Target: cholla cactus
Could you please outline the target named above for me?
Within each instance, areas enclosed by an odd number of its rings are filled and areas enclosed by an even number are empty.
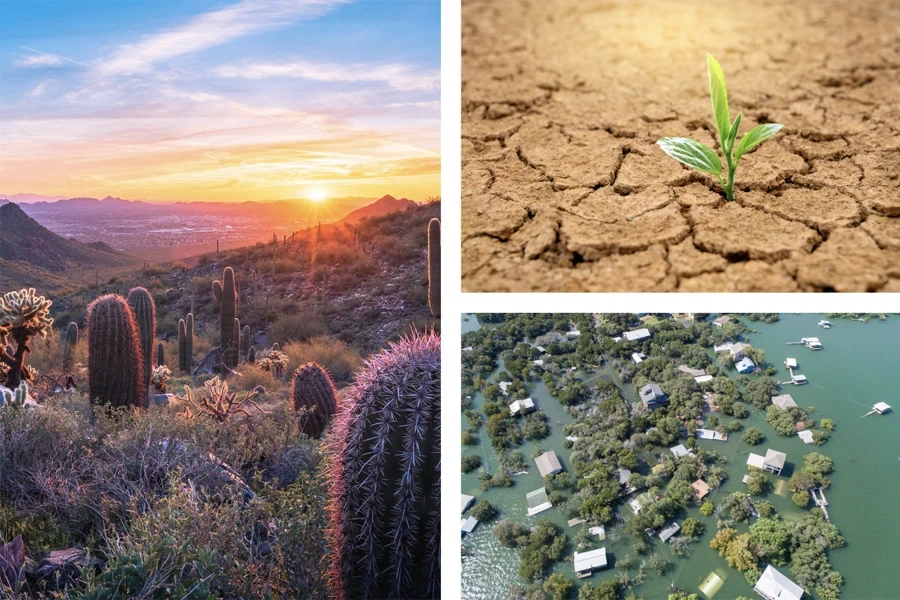
[[[247,407],[251,406],[261,412],[265,413],[253,399],[259,394],[255,391],[249,393],[243,398],[238,400],[237,393],[229,393],[228,384],[217,376],[203,384],[205,395],[196,400],[189,387],[185,385],[185,396],[178,398],[198,411],[223,424],[228,424],[232,416],[239,414],[252,416]],[[187,408],[185,414],[188,418],[193,418],[193,413]]]
[[[13,292],[9,292],[0,297],[0,359],[7,367],[5,385],[10,388],[16,388],[25,377],[26,369],[24,362],[25,354],[30,351],[29,341],[36,336],[45,338],[51,329],[54,320],[48,316],[52,302],[41,296],[36,295],[34,287]],[[16,345],[14,351],[6,345],[13,341]]]
[[[329,536],[333,552],[329,577],[332,596],[339,600],[359,598],[431,599],[440,597],[440,340],[434,332],[403,340],[370,358],[341,404],[326,445],[328,479],[330,483]]]
[[[0,397],[0,408],[23,408],[26,404],[26,400],[28,397],[28,385],[23,381],[15,390],[9,391],[4,390],[3,394]]]
[[[276,378],[282,378],[288,363],[288,356],[273,347],[274,348],[257,354],[256,364],[259,368],[265,371],[271,371]]]
[[[165,394],[167,391],[166,386],[171,374],[170,369],[164,365],[159,365],[152,370],[151,383],[155,392],[159,394]]]

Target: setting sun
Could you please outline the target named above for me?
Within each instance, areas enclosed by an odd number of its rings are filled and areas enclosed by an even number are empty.
[[[313,187],[309,188],[306,195],[308,199],[314,202],[321,202],[328,198],[327,190],[321,187]]]

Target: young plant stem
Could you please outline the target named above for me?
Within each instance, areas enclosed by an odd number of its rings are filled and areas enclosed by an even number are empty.
[[[736,161],[733,161],[731,148],[726,147],[724,140],[720,140],[722,147],[724,157],[725,157],[728,169],[728,176],[727,183],[723,182],[723,187],[726,193],[727,199],[733,201],[734,199],[734,194],[733,190],[734,186],[734,179],[736,168]],[[720,183],[722,179],[720,175]]]

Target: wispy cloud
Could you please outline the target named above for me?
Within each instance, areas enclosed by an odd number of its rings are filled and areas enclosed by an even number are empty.
[[[227,78],[261,79],[275,77],[305,79],[324,82],[382,82],[400,91],[429,91],[439,89],[440,83],[440,71],[420,71],[409,65],[399,64],[385,64],[379,65],[318,63],[302,60],[296,60],[291,62],[273,63],[254,63],[235,65],[224,65],[213,70],[216,75]]]
[[[179,27],[152,35],[138,43],[125,45],[96,65],[96,72],[102,76],[127,75],[149,71],[157,63],[212,47],[243,36],[282,27],[300,20],[316,18],[348,0],[244,0],[236,4],[220,10],[200,15]]]
[[[25,46],[21,46],[21,48],[32,53],[21,58],[13,61],[13,66],[19,68],[41,68],[58,67],[63,66],[66,62],[82,66],[86,66],[82,63],[60,55],[45,52]]]
[[[42,95],[46,91],[49,81],[43,81],[33,88],[31,92],[29,92],[28,96],[34,98]]]

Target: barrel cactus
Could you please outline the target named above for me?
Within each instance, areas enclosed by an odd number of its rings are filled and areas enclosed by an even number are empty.
[[[235,285],[234,272],[231,267],[225,267],[222,281],[213,281],[212,288],[214,299],[220,309],[220,347],[223,354],[223,359],[226,366],[233,369],[237,363],[237,357],[227,351],[234,346],[234,323],[237,305],[237,294]]]
[[[439,219],[433,218],[428,225],[427,243],[428,295],[429,306],[433,316],[440,319],[441,313],[441,224]]]
[[[354,598],[440,598],[440,338],[432,332],[404,339],[370,358],[341,403],[326,444],[330,502],[328,535],[332,551],[328,582],[334,597],[344,600]]]
[[[333,417],[337,406],[337,391],[330,375],[324,368],[315,363],[309,363],[295,370],[292,381],[291,394],[295,415],[305,409],[305,413],[301,418],[300,428],[302,432],[311,438],[317,438],[325,431]]]
[[[74,367],[74,354],[79,335],[79,329],[77,323],[70,322],[66,329],[64,336],[63,351],[63,369],[64,373],[71,373]]]
[[[88,368],[90,397],[91,403],[115,407],[128,406],[145,406],[147,401],[147,379],[143,371],[143,359],[140,344],[140,336],[133,312],[123,297],[109,294],[99,297],[89,305],[87,314],[89,363]]]
[[[156,335],[156,310],[154,300],[148,291],[142,287],[136,287],[130,291],[127,297],[127,302],[131,308],[138,326],[143,362],[143,368],[148,385],[152,375],[152,359],[153,345]]]

